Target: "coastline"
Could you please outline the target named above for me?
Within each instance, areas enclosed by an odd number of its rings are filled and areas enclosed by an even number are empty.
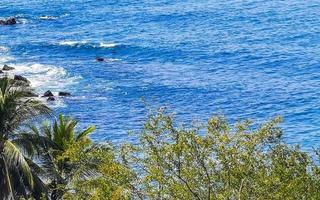
[[[26,88],[30,92],[28,97],[33,98],[37,98],[42,100],[51,101],[55,101],[57,97],[58,98],[67,97],[71,96],[71,93],[64,91],[54,91],[48,90],[41,95],[41,94],[36,93],[35,89],[36,88],[32,87],[32,83],[30,80],[23,76],[15,73],[15,68],[6,64],[4,64],[2,68],[0,70],[0,78],[4,78],[5,77],[9,78],[13,80],[17,83],[18,86],[22,86]]]
[[[218,200],[275,199],[320,199],[320,141],[319,137],[320,95],[320,39],[319,35],[320,19],[320,1],[259,1],[255,0],[205,1],[159,1],[155,0],[139,1],[71,1],[59,0],[51,1],[3,0],[0,6],[0,124],[0,200],[110,200]]]

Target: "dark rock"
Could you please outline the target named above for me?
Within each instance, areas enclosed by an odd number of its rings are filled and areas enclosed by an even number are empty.
[[[19,81],[20,81],[30,84],[30,81],[26,78],[20,75],[14,75],[14,80]]]
[[[96,57],[96,60],[99,62],[103,62],[104,60],[104,58],[100,57]]]
[[[26,78],[22,76],[18,75],[15,75],[14,78],[14,85],[20,87],[30,87],[31,82]]]
[[[12,17],[11,18],[4,20],[0,20],[0,25],[13,25],[17,23],[16,19]]]
[[[1,69],[0,72],[0,74],[3,74],[4,73]]]
[[[4,71],[14,70],[16,68],[12,67],[11,67],[5,64],[2,69]]]
[[[58,95],[61,96],[71,96],[71,94],[67,92],[59,92]]]
[[[51,96],[49,97],[48,97],[47,101],[55,101],[55,98]]]
[[[26,82],[20,81],[15,81],[14,84],[15,87],[30,87],[30,84]]]
[[[13,80],[14,82],[13,83],[15,87],[30,87],[30,82],[28,82],[17,80]]]
[[[13,25],[17,23],[16,19],[14,18],[10,18],[8,19],[6,24],[9,25]]]
[[[46,91],[42,97],[53,97],[54,96],[52,92],[49,90],[47,91]]]
[[[27,93],[26,91],[24,96],[27,97],[38,97],[39,95],[31,91],[27,91]]]

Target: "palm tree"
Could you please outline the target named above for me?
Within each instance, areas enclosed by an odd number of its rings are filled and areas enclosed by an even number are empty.
[[[19,126],[27,120],[32,119],[40,115],[49,114],[50,109],[39,101],[30,98],[26,98],[30,95],[30,88],[17,84],[17,82],[9,78],[5,77],[0,79],[0,169],[0,199],[14,199],[22,197],[27,198],[32,195],[40,193],[36,189],[41,189],[43,185],[36,175],[34,170],[31,169],[29,164],[33,163],[25,156],[23,148],[19,148],[21,141],[17,142],[13,137],[16,136],[15,131]]]
[[[40,153],[42,162],[40,168],[44,170],[47,174],[47,177],[50,177],[51,181],[48,185],[48,188],[51,189],[51,199],[61,199],[65,191],[66,186],[73,176],[72,172],[75,166],[69,162],[68,158],[61,159],[61,156],[73,145],[78,144],[82,141],[88,142],[80,148],[84,149],[89,147],[91,143],[88,135],[95,130],[95,126],[90,126],[84,130],[79,132],[76,129],[78,121],[70,117],[66,117],[60,114],[59,117],[51,126],[48,122],[43,123],[43,125],[39,128],[35,126],[30,126],[31,132],[24,135],[27,140],[33,142],[31,143],[37,147],[35,147]]]

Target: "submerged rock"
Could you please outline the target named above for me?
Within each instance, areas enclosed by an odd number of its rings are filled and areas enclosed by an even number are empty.
[[[104,60],[104,58],[100,57],[96,57],[96,60],[99,62],[103,62]]]
[[[61,96],[71,96],[71,93],[67,92],[59,92],[58,95]]]
[[[10,17],[12,18],[9,18],[5,20],[0,20],[0,25],[13,25],[17,23],[16,19],[14,17]]]
[[[47,101],[55,101],[55,98],[51,96],[49,97],[48,97]]]
[[[12,67],[11,67],[5,64],[2,69],[4,71],[14,70],[16,68]]]
[[[42,97],[53,97],[54,96],[52,92],[49,90],[45,92]]]

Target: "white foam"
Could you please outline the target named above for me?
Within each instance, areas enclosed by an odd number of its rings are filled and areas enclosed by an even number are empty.
[[[24,18],[18,18],[18,23],[25,24],[29,21],[28,20]]]
[[[73,77],[68,75],[64,68],[56,66],[51,65],[47,65],[35,63],[26,63],[22,64],[9,64],[9,66],[11,66],[15,68],[15,70],[10,71],[9,74],[17,74],[22,75],[29,79],[31,83],[31,86],[35,88],[37,90],[42,91],[50,89],[55,90],[59,90],[63,89],[68,86],[74,84],[76,84],[81,77],[79,76]]]
[[[8,62],[13,60],[14,58],[10,56],[4,55],[0,55],[0,64],[2,65],[7,63]]]
[[[8,52],[10,49],[9,48],[4,46],[0,46],[0,52]]]
[[[117,46],[117,44],[113,43],[100,43],[100,47],[107,48],[112,48]]]
[[[67,105],[65,103],[63,98],[61,97],[55,96],[54,98],[56,99],[53,101],[48,101],[47,98],[42,97],[38,96],[40,97],[35,97],[35,99],[40,101],[45,104],[48,104],[50,108],[58,108],[67,107]]]
[[[46,20],[53,20],[58,19],[58,17],[52,16],[40,16],[39,19]]]
[[[106,58],[105,60],[108,62],[112,62],[121,61],[121,59],[113,58]]]
[[[87,42],[85,41],[66,41],[68,40],[59,42],[59,45],[66,46],[77,46],[87,44]]]
[[[105,42],[97,43],[93,43],[86,41],[72,41],[67,40],[59,42],[59,45],[65,46],[78,47],[86,46],[96,48],[113,48],[117,46],[119,44],[113,43],[103,43]]]

